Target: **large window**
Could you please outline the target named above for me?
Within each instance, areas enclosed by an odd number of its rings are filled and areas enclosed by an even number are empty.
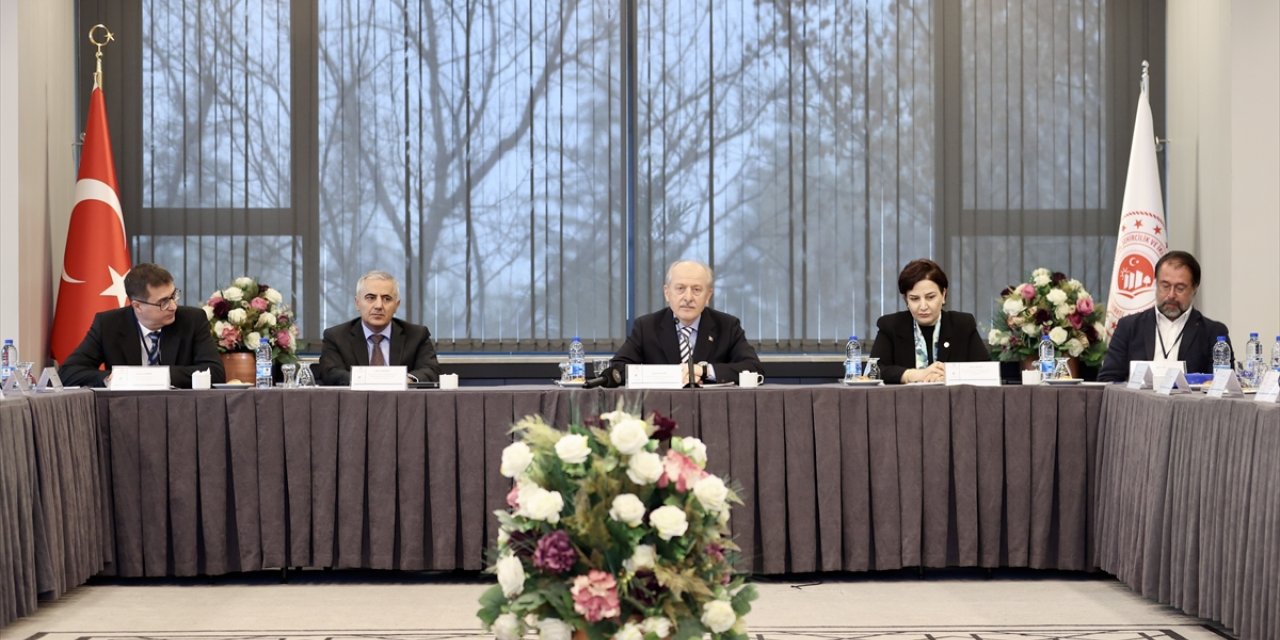
[[[998,290],[1037,265],[1070,272],[1105,300],[1124,165],[1112,149],[1135,96],[1113,71],[1143,53],[1113,51],[1109,41],[1154,29],[1145,19],[1116,20],[1106,0],[1029,3],[1014,0],[807,2],[790,1],[492,0],[132,0],[81,5],[81,23],[112,19],[138,25],[139,47],[113,52],[127,61],[107,83],[116,147],[138,147],[141,153],[116,152],[134,258],[167,264],[193,300],[241,274],[256,275],[291,296],[307,339],[353,315],[354,280],[369,268],[387,269],[402,279],[402,317],[429,325],[444,351],[558,351],[575,334],[596,350],[611,350],[625,337],[628,319],[661,307],[664,267],[681,256],[707,260],[717,271],[715,306],[742,318],[749,336],[768,351],[831,349],[852,331],[871,338],[876,317],[902,308],[895,275],[913,257],[932,257],[946,266],[953,282],[949,305],[987,319]]]

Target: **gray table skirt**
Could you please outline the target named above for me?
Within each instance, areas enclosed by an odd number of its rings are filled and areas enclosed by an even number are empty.
[[[510,483],[497,472],[512,421],[537,412],[563,425],[571,416],[611,409],[620,401],[673,416],[684,434],[703,437],[710,451],[710,470],[740,483],[746,503],[733,512],[734,533],[744,550],[742,568],[765,573],[959,566],[1091,569],[1092,457],[1103,393],[1097,388],[1040,388],[908,387],[865,389],[779,386],[750,391],[735,389],[637,392],[510,387],[442,392],[369,393],[346,390],[243,390],[156,394],[98,393],[101,448],[110,469],[113,528],[110,571],[126,576],[198,575],[287,566],[396,569],[480,569],[497,526],[490,512],[502,508]]]
[[[1222,622],[1244,639],[1280,638],[1280,405],[1261,405],[1250,400],[1214,399],[1197,394],[1167,398],[1152,393],[1115,388],[1105,393],[1098,453],[1098,564],[1142,595],[1179,608],[1188,613]]]
[[[12,396],[0,402],[0,626],[35,611],[38,597],[54,599],[101,571],[103,558],[103,530],[108,524],[99,505],[106,493],[102,488],[94,416],[95,408],[93,394],[87,390]]]

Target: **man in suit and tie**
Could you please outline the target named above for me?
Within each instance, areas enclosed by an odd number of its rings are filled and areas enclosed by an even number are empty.
[[[1225,336],[1230,343],[1227,325],[1207,318],[1192,306],[1201,278],[1201,268],[1194,256],[1184,251],[1170,251],[1160,258],[1155,267],[1157,293],[1155,307],[1120,319],[1112,335],[1106,355],[1098,376],[1099,381],[1116,382],[1128,379],[1130,362],[1144,360],[1169,361],[1185,361],[1188,373],[1208,373],[1212,371],[1212,350],[1218,336]]]
[[[225,378],[223,366],[205,314],[200,308],[179,306],[181,292],[175,287],[172,275],[162,267],[147,262],[135,266],[124,276],[123,287],[130,302],[128,306],[96,314],[86,337],[59,368],[59,374],[65,384],[94,387],[106,386],[111,377],[111,367],[119,365],[148,366],[169,366],[172,386],[190,389],[192,372],[209,370],[212,382],[223,382]]]
[[[398,281],[386,271],[373,270],[366,273],[357,282],[355,302],[360,317],[324,330],[322,352],[317,368],[317,379],[327,385],[350,385],[352,366],[407,366],[409,382],[435,382],[439,380],[440,368],[428,328],[392,317],[400,303]]]
[[[753,347],[748,342],[737,317],[706,307],[713,293],[713,273],[709,266],[696,261],[681,260],[672,264],[668,270],[663,289],[668,308],[637,318],[626,341],[613,358],[614,365],[637,364],[682,364],[686,384],[699,384],[703,382],[737,382],[739,372],[750,371],[763,374],[764,370]]]

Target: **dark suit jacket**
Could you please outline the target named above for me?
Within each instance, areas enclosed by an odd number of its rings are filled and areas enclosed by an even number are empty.
[[[317,367],[317,380],[326,385],[350,385],[352,366],[369,366],[369,342],[364,333],[361,318],[355,319],[324,330],[321,356]],[[387,364],[393,366],[406,365],[409,374],[421,382],[439,381],[440,368],[428,328],[393,318],[391,325],[390,360]]]
[[[692,356],[694,362],[706,361],[713,367],[718,382],[736,382],[740,371],[751,371],[764,374],[764,369],[754,349],[747,340],[738,318],[707,307],[702,313]],[[613,362],[619,364],[681,364],[675,317],[669,307],[637,318],[625,343],[613,357]]]
[[[1156,309],[1150,308],[1140,313],[1127,316],[1120,319],[1109,343],[1108,349],[1098,376],[1098,381],[1115,382],[1128,380],[1130,361],[1154,359],[1156,346]],[[1179,345],[1178,359],[1186,362],[1187,371],[1191,373],[1212,373],[1212,349],[1218,335],[1226,336],[1230,343],[1228,330],[1225,324],[1211,320],[1192,307]]]
[[[879,359],[882,378],[889,384],[900,383],[904,372],[915,367],[914,319],[908,310],[882,316],[877,322],[878,332],[870,355]],[[941,332],[936,341],[938,345],[937,360],[941,362],[978,362],[991,360],[988,350],[977,331],[975,317],[963,312],[944,310],[941,317]]]
[[[143,365],[140,331],[136,314],[131,305],[122,308],[98,313],[83,341],[59,368],[59,375],[65,384],[82,386],[103,387],[112,367],[118,365]],[[203,310],[193,307],[178,307],[173,323],[161,329],[160,347],[160,364],[170,366],[171,385],[181,388],[191,388],[191,373],[208,369],[213,383],[225,382],[225,375],[220,355],[211,334],[207,317]],[[106,365],[106,370],[99,370],[100,365]]]

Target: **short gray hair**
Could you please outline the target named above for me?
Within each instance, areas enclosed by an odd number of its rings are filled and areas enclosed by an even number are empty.
[[[664,285],[670,285],[673,270],[678,266],[684,264],[693,264],[702,268],[707,273],[709,285],[714,285],[714,276],[712,268],[704,262],[688,259],[681,259],[672,263],[667,270]]]
[[[367,272],[358,279],[356,287],[356,296],[359,297],[365,290],[365,280],[381,280],[390,281],[393,286],[393,295],[396,299],[400,298],[398,281],[393,275],[385,271],[375,269]]]

